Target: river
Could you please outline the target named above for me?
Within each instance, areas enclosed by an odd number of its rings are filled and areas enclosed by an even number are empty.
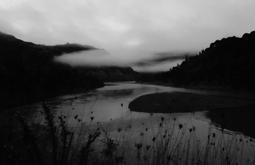
[[[170,145],[172,149],[168,151],[175,158],[185,153],[186,156],[181,164],[185,164],[192,159],[189,153],[197,152],[198,155],[191,155],[198,161],[201,159],[205,160],[205,155],[208,162],[215,159],[220,161],[226,157],[230,156],[233,160],[239,164],[250,164],[254,163],[254,155],[255,151],[254,142],[250,140],[251,138],[245,136],[241,133],[226,130],[222,130],[213,124],[210,119],[206,117],[205,112],[183,113],[173,113],[169,114],[133,112],[129,110],[128,106],[131,101],[140,96],[147,94],[163,92],[200,92],[202,91],[156,85],[140,84],[133,82],[117,82],[115,83],[107,83],[104,87],[93,90],[87,93],[67,95],[49,99],[45,102],[55,116],[64,116],[68,127],[70,129],[88,134],[91,129],[100,127],[106,131],[108,136],[116,140],[122,146],[126,146],[126,151],[136,150],[137,144],[142,144],[147,147],[154,146],[156,140],[162,141],[163,146]],[[19,111],[24,111],[28,112],[26,117],[30,123],[34,123],[43,125],[45,121],[42,108],[42,103],[37,103],[26,106],[18,107]],[[136,154],[126,153],[130,158]],[[166,136],[168,137],[168,143],[165,142]]]

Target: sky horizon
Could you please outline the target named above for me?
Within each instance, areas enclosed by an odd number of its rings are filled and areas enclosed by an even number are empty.
[[[41,44],[51,45],[68,43],[75,43],[89,45],[106,50],[104,57],[108,63],[114,62],[123,65],[132,65],[140,62],[157,58],[171,57],[164,61],[134,66],[137,70],[151,71],[168,70],[171,66],[181,62],[181,59],[171,58],[173,56],[182,56],[187,53],[192,54],[206,48],[211,43],[218,39],[231,36],[241,37],[244,33],[248,33],[255,30],[255,21],[253,21],[255,16],[255,0],[218,0],[213,1],[207,0],[158,0],[156,1],[150,0],[58,0],[0,0],[0,31],[11,34],[23,40]],[[98,60],[93,58],[84,58],[84,60],[94,61]]]

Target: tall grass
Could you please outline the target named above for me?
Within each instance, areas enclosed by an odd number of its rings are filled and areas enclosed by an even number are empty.
[[[142,123],[140,132],[133,131],[137,134],[135,140],[130,140],[132,139],[129,133],[125,133],[125,131],[135,129],[136,126],[129,123],[125,128],[117,127],[115,134],[105,129],[103,125],[94,123],[95,117],[91,118],[91,122],[93,126],[82,127],[82,122],[76,114],[73,118],[81,125],[79,131],[68,127],[65,115],[55,116],[52,112],[48,105],[45,102],[42,106],[45,122],[45,126],[30,124],[20,115],[15,116],[18,120],[19,129],[11,135],[16,137],[10,138],[8,143],[5,143],[4,149],[0,149],[5,152],[6,157],[1,157],[1,164],[28,164],[51,165],[84,165],[109,164],[116,165],[125,164],[148,165],[218,165],[244,165],[255,164],[255,151],[254,140],[239,134],[233,134],[223,129],[218,129],[211,125],[209,126],[207,139],[200,139],[197,134],[197,128],[192,125],[188,125],[179,121],[175,117],[168,119],[161,117],[157,119],[157,126],[156,131]]]

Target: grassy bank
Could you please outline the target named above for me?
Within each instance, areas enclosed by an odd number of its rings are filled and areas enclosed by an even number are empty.
[[[237,96],[233,96],[218,94],[208,94],[177,92],[173,92],[169,93],[165,92],[166,93],[160,93],[144,95],[137,98],[130,103],[129,108],[133,111],[143,112],[158,113],[171,113],[186,112],[201,111],[205,111],[217,108],[236,107],[254,103],[255,99],[249,98],[245,98]]]
[[[219,164],[223,165],[250,164],[254,164],[253,153],[254,140],[238,134],[229,135],[222,131],[215,129],[213,125],[209,126],[208,135],[207,133],[202,142],[199,136],[199,128],[194,125],[189,125],[174,116],[155,118],[155,129],[147,125],[153,121],[133,123],[133,122],[122,125],[115,125],[117,129],[111,131],[106,127],[99,123],[94,123],[93,117],[89,123],[84,123],[79,120],[80,116],[73,116],[77,123],[78,128],[69,128],[66,119],[66,115],[54,116],[47,104],[42,104],[43,109],[42,114],[45,118],[45,125],[31,125],[19,114],[14,115],[12,120],[17,120],[17,125],[11,127],[6,130],[1,138],[6,137],[0,141],[0,150],[2,154],[0,157],[0,164],[22,164],[26,165],[30,164],[53,165],[99,165],[103,164],[116,165],[126,165],[130,164],[139,165],[191,165],[195,164],[200,165],[212,165]],[[136,135],[136,141],[130,140]],[[127,133],[134,129],[134,134]],[[142,127],[139,132],[136,127]]]
[[[133,111],[155,113],[179,113],[186,112],[203,111],[207,111],[207,114],[210,119],[221,127],[229,129],[235,131],[239,131],[245,134],[250,136],[255,137],[255,133],[253,126],[255,123],[254,119],[255,115],[255,100],[250,97],[245,97],[232,95],[212,94],[183,93],[181,92],[174,92],[172,93],[164,93],[150,94],[138,97],[130,103],[129,108]]]

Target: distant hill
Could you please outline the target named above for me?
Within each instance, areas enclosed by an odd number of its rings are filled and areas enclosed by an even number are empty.
[[[163,76],[175,84],[180,85],[211,85],[216,86],[229,87],[237,89],[245,89],[243,88],[251,89],[251,88],[255,89],[254,85],[255,83],[254,75],[255,71],[255,31],[248,34],[244,34],[241,38],[233,37],[225,38],[221,40],[218,40],[211,44],[210,47],[202,51],[196,56],[188,57],[179,65],[173,68]]]
[[[67,53],[97,49],[91,46],[74,44],[57,45],[53,46],[38,45],[30,42],[25,42],[10,35],[6,34],[0,32],[0,103],[0,107],[6,107],[29,103],[29,102],[61,94],[79,91],[80,92],[98,87],[103,86],[104,81],[114,81],[129,80],[133,79],[135,72],[130,68],[108,67],[72,67],[66,64],[58,63],[53,60],[55,56],[58,56]]]

